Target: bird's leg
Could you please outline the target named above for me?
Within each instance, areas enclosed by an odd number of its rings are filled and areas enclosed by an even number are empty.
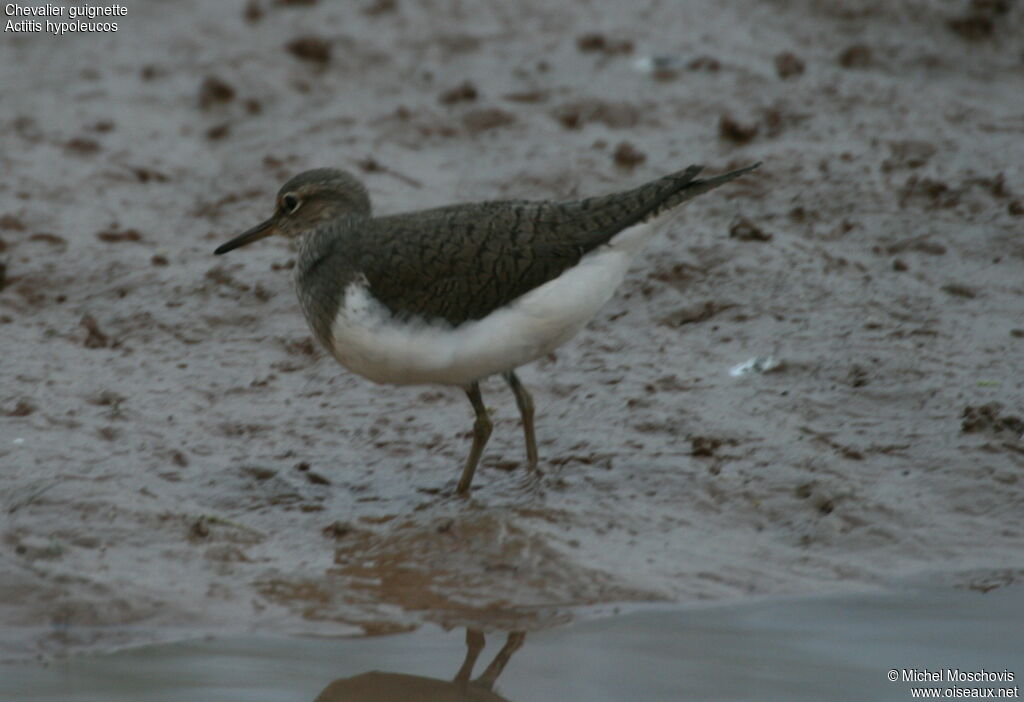
[[[508,636],[506,643],[496,655],[494,659],[481,675],[476,679],[475,683],[485,689],[490,690],[492,689],[496,681],[514,653],[523,645],[525,638],[525,632],[511,632]]]
[[[478,630],[467,629],[466,634],[466,641],[467,649],[464,661],[460,669],[456,675],[453,681],[463,684],[468,682],[472,673],[473,668],[478,657],[485,645],[485,638],[483,633]]]
[[[473,406],[476,416],[474,426],[473,443],[460,480],[457,487],[457,494],[466,494],[469,490],[476,468],[486,443],[492,431],[493,426],[483,402],[478,382],[473,382],[466,390],[467,395]]]
[[[534,405],[532,397],[512,370],[503,375],[513,392],[521,415],[526,444],[528,462],[530,470],[536,470],[538,462],[538,453],[536,443],[534,424]]]

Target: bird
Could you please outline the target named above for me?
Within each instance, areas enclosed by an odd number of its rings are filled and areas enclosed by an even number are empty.
[[[323,167],[296,174],[278,190],[272,217],[217,247],[213,254],[220,255],[275,234],[289,240],[297,251],[293,273],[298,301],[315,339],[346,369],[381,385],[451,385],[463,389],[475,414],[471,446],[454,492],[466,497],[493,426],[481,395],[480,381],[500,374],[511,389],[521,417],[530,477],[540,477],[532,396],[518,377],[515,369],[545,356],[577,334],[612,296],[642,246],[662,229],[682,203],[758,168],[761,162],[706,179],[698,178],[704,167],[695,165],[627,190],[601,196],[562,201],[498,200],[459,204],[375,217],[368,191],[360,180],[345,170]]]

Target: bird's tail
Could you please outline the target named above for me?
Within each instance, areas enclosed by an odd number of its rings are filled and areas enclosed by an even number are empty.
[[[649,188],[651,189],[649,195],[653,201],[649,212],[644,214],[640,219],[647,219],[674,208],[691,199],[758,168],[761,162],[706,179],[696,179],[696,175],[702,170],[703,166],[692,166],[681,172],[664,177],[638,188],[638,195]]]
[[[696,165],[647,183],[632,190],[578,201],[572,204],[574,216],[587,236],[588,241],[603,242],[625,228],[645,221],[676,207],[697,196],[758,168],[759,163],[706,179],[696,179],[704,167]]]

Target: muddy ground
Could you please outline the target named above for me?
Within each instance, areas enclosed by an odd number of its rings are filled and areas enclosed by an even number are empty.
[[[0,608],[4,658],[101,648],[208,631],[269,630],[341,634],[405,630],[427,620],[484,627],[540,628],[626,602],[695,600],[869,589],[916,577],[985,590],[1020,579],[1024,561],[1024,399],[1024,4],[1010,0],[724,0],[718,3],[371,0],[350,3],[177,1],[133,3],[115,33],[62,36],[5,33],[0,41]],[[304,168],[336,165],[361,175],[380,213],[493,198],[567,198],[616,191],[697,162],[716,172],[760,160],[762,170],[699,199],[640,256],[619,293],[577,339],[520,373],[535,395],[544,480],[539,491],[523,489],[523,449],[515,402],[499,380],[484,384],[496,427],[469,500],[449,496],[470,441],[471,407],[457,389],[379,387],[345,372],[313,345],[290,286],[291,251],[278,240],[214,259],[212,248],[269,215],[278,185]],[[767,355],[782,364],[772,372],[732,376],[731,367]]]

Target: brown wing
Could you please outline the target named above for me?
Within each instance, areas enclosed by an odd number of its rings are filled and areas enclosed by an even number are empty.
[[[504,201],[459,205],[369,220],[355,245],[360,251],[347,251],[355,268],[368,278],[373,295],[398,316],[443,319],[455,326],[482,317],[557,276],[620,231],[736,177],[756,166],[706,180],[694,180],[701,168],[693,166],[683,171],[651,182],[630,191],[563,203]]]

